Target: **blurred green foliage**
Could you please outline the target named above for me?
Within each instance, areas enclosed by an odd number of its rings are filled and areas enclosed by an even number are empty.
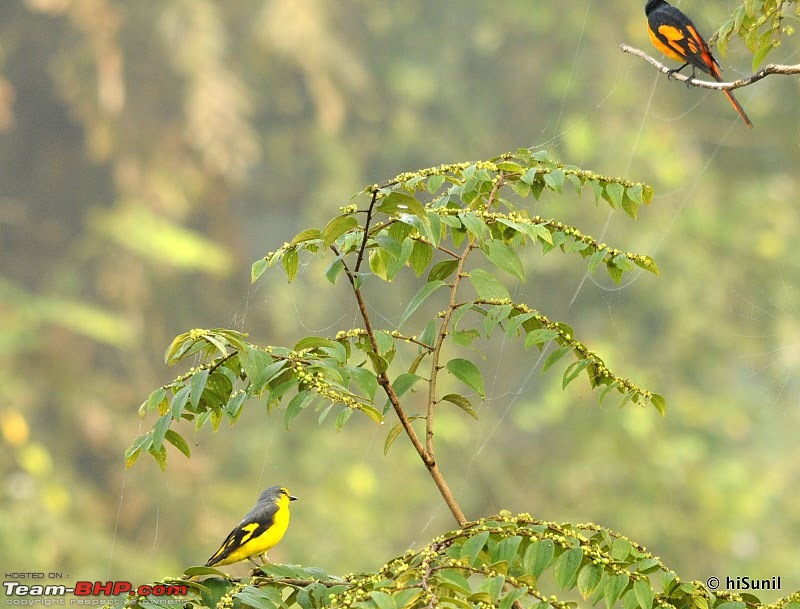
[[[594,521],[626,533],[680,571],[683,578],[782,575],[785,592],[800,588],[800,565],[795,558],[800,518],[797,428],[800,423],[800,307],[797,205],[800,128],[797,78],[772,76],[738,94],[756,126],[748,134],[721,95],[679,86],[617,49],[621,41],[648,48],[642,7],[632,3],[533,4],[527,0],[387,3],[362,1],[287,0],[122,2],[109,0],[8,0],[0,10],[0,426],[2,432],[0,545],[7,570],[63,572],[73,578],[148,581],[201,562],[268,483],[287,484],[298,497],[291,528],[272,560],[321,566],[334,573],[371,568],[453,526],[415,454],[398,443],[383,457],[384,430],[353,418],[346,440],[301,415],[287,434],[282,421],[245,407],[238,428],[188,436],[192,460],[173,460],[165,475],[153,464],[125,471],[122,452],[142,430],[135,410],[153,388],[173,380],[160,358],[174,336],[194,327],[234,327],[258,343],[287,344],[356,314],[346,292],[319,301],[322,274],[301,267],[293,284],[273,273],[249,287],[249,263],[348,201],[354,190],[407,169],[487,156],[522,146],[545,145],[566,161],[654,185],[655,201],[634,227],[567,196],[541,200],[534,210],[658,259],[660,280],[599,281],[557,258],[543,259],[536,276],[514,287],[513,298],[539,301],[547,312],[568,310],[577,333],[615,368],[668,396],[671,410],[664,421],[650,410],[597,410],[586,389],[541,376],[519,345],[503,343],[485,359],[486,399],[471,427],[460,412],[442,413],[439,461],[468,516],[477,517],[506,508],[548,520]],[[711,33],[737,7],[683,4],[701,29]],[[746,74],[753,57],[734,39],[722,64],[728,75]],[[396,323],[413,295],[402,301],[377,293],[375,310]],[[768,56],[775,63],[790,63],[796,53],[792,36]]]

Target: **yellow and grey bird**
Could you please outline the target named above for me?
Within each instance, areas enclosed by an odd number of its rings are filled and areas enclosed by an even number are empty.
[[[259,566],[252,558],[264,555],[282,539],[288,527],[290,516],[289,503],[297,499],[288,492],[287,488],[275,485],[264,490],[255,505],[246,515],[239,525],[232,530],[220,547],[207,561],[206,566],[220,566],[248,560]]]

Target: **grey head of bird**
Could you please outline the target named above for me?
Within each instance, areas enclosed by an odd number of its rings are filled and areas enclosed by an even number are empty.
[[[296,500],[297,498],[291,495],[286,487],[284,487],[277,485],[273,485],[264,490],[258,500],[257,504],[274,503],[283,495],[287,496],[290,502]]]

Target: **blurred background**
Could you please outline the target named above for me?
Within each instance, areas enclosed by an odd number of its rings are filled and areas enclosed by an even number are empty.
[[[0,9],[0,553],[4,571],[63,572],[66,578],[152,581],[204,562],[268,484],[281,483],[297,495],[290,532],[270,557],[278,562],[318,565],[335,574],[373,568],[455,526],[419,460],[401,438],[383,456],[384,429],[357,415],[338,434],[306,412],[286,432],[281,413],[268,419],[261,404],[249,403],[239,425],[212,434],[182,427],[194,453],[189,461],[171,447],[165,474],[148,455],[125,471],[123,450],[155,421],[138,419],[137,408],[152,390],[186,370],[166,368],[162,354],[176,334],[198,327],[230,327],[247,333],[256,344],[292,345],[305,334],[332,335],[356,322],[355,306],[310,265],[291,286],[278,269],[251,287],[249,264],[308,226],[320,227],[362,187],[426,165],[486,158],[517,147],[544,146],[563,162],[653,185],[657,196],[636,222],[587,196],[546,194],[534,207],[620,248],[655,256],[662,275],[638,274],[616,287],[600,269],[587,279],[581,259],[527,251],[528,282],[510,285],[516,297],[575,327],[576,335],[606,358],[613,371],[668,397],[668,417],[634,406],[601,408],[583,380],[562,393],[558,372],[539,373],[537,355],[512,342],[485,346],[487,394],[478,423],[455,411],[439,420],[439,461],[469,518],[507,509],[550,520],[593,521],[616,529],[646,546],[685,578],[782,576],[782,595],[800,588],[800,443],[800,255],[796,249],[800,232],[800,86],[796,77],[770,77],[736,93],[756,126],[749,132],[719,92],[687,89],[617,47],[625,42],[649,51],[642,2],[430,1],[212,0],[4,0]],[[403,281],[371,291],[376,319],[390,330],[419,284]],[[702,32],[710,34],[738,5],[727,0],[718,3],[682,2]],[[751,57],[736,40],[720,63],[729,78],[749,74]],[[789,38],[768,60],[798,63],[797,39]]]

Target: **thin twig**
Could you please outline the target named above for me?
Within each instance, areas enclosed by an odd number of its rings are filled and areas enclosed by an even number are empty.
[[[440,368],[439,363],[440,355],[448,330],[449,321],[456,307],[456,296],[463,275],[463,270],[466,259],[473,248],[472,240],[470,240],[458,260],[455,276],[450,292],[450,298],[448,306],[444,314],[440,329],[432,352],[431,371],[429,385],[428,404],[426,422],[426,450],[432,457],[434,453],[433,441],[434,433],[433,427],[436,396],[437,379]],[[459,525],[464,523],[459,521]]]
[[[708,89],[721,90],[732,90],[749,85],[762,79],[771,74],[791,75],[800,73],[800,64],[793,65],[769,64],[749,77],[729,82],[715,82],[696,79],[679,73],[670,68],[637,48],[622,44],[619,48],[624,52],[629,53],[641,58],[657,68],[661,72],[667,74],[681,82],[685,82],[692,86]]]
[[[367,217],[365,222],[364,231],[362,242],[359,248],[357,260],[354,270],[355,275],[359,273],[363,258],[369,234],[369,228],[371,220],[372,220],[374,207],[378,196],[378,191],[377,189],[372,192],[372,198],[367,213]]]

